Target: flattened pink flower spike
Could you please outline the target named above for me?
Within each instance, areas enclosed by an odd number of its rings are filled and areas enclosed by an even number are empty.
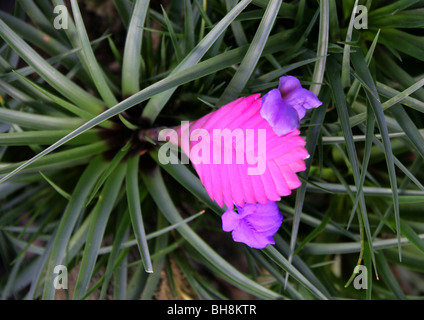
[[[283,196],[291,195],[291,190],[299,187],[301,183],[295,173],[305,170],[304,160],[308,157],[304,139],[299,136],[299,130],[295,129],[282,136],[276,134],[268,121],[261,116],[261,102],[260,93],[243,98],[240,98],[199,119],[179,128],[180,146],[189,158],[209,195],[221,208],[224,204],[232,210],[234,204],[241,208],[245,203],[260,204],[266,204],[268,200],[277,201]],[[225,144],[225,138],[216,139],[215,133],[225,132],[229,133],[229,142],[233,142],[230,149]],[[184,137],[191,137],[189,142],[183,143],[189,139]],[[230,155],[233,161],[227,161]]]

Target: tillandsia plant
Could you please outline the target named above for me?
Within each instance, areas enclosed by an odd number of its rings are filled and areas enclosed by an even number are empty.
[[[422,0],[372,1],[191,0],[177,1],[120,0],[106,1],[20,0],[1,4],[0,17],[0,298],[9,299],[416,299],[424,293],[423,167],[424,57],[424,10]]]
[[[322,104],[313,93],[303,88],[298,79],[292,76],[280,77],[278,89],[273,89],[261,98],[257,94],[244,98],[240,98],[222,107],[191,123],[185,123],[176,130],[164,130],[159,133],[159,140],[170,139],[169,143],[180,147],[193,164],[210,197],[221,207],[225,204],[228,209],[222,216],[224,231],[232,231],[234,241],[246,243],[251,247],[260,249],[275,243],[273,236],[281,225],[282,216],[274,202],[291,194],[291,190],[299,187],[301,183],[295,173],[305,170],[304,159],[310,156],[304,147],[305,141],[299,135],[300,120],[306,115],[306,109],[316,108]],[[159,161],[165,165],[172,161],[166,157],[169,147],[163,146],[159,152]],[[235,204],[239,214],[234,213],[233,208]]]

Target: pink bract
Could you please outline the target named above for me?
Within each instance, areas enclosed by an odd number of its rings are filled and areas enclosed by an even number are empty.
[[[197,173],[211,198],[221,207],[225,204],[228,208],[232,209],[234,204],[241,207],[246,203],[253,203],[266,204],[268,200],[277,201],[283,196],[291,195],[291,190],[299,187],[301,183],[295,173],[305,170],[304,160],[308,157],[304,139],[299,136],[300,131],[296,129],[286,135],[278,136],[268,122],[260,115],[261,105],[260,94],[255,94],[250,96],[238,99],[199,119],[179,128],[180,146],[190,159]],[[204,149],[200,152],[192,152],[200,148],[196,144],[201,143],[202,139],[212,138],[215,131],[225,129],[243,134],[232,138],[232,150],[225,150],[224,138],[221,142],[221,154],[220,163],[213,162],[213,154],[219,153],[219,144],[213,138],[208,146],[210,161],[204,161]],[[265,164],[262,174],[249,174],[249,170],[260,164],[251,164],[252,155]],[[183,136],[189,136],[197,130],[198,136],[188,143],[181,143]],[[225,152],[232,155],[232,163],[226,163],[224,158]],[[242,147],[243,161],[236,161],[236,156]],[[259,142],[260,132],[265,133],[265,140]],[[266,143],[266,149],[261,143]]]

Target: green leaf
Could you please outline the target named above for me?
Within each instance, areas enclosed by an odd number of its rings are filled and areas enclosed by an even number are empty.
[[[408,28],[420,28],[424,27],[424,11],[415,9],[416,10],[412,10],[399,12],[394,15],[380,16],[376,16],[369,19],[369,27],[386,28],[399,28],[403,29]]]
[[[231,28],[236,42],[239,47],[248,44],[248,41],[241,23],[238,19],[239,19],[241,15],[239,15],[239,17],[235,19],[235,21],[231,24]],[[237,2],[230,0],[225,0],[226,9],[230,11],[231,7]],[[262,18],[264,12],[262,12],[262,14],[258,19]]]
[[[86,293],[93,274],[95,264],[100,246],[102,241],[109,216],[113,209],[125,175],[126,165],[122,164],[117,167],[107,180],[97,203],[93,210],[84,250],[79,273],[75,285],[73,299],[80,299]]]
[[[330,221],[335,213],[337,208],[339,205],[339,200],[335,201],[338,198],[335,198],[330,204],[328,209],[324,215],[319,226],[315,228],[312,232],[309,233],[297,247],[293,254],[293,256],[297,255],[297,253],[301,251],[304,246],[310,242],[316,237],[323,231],[324,231],[326,226]]]
[[[194,23],[193,19],[194,19],[192,7],[191,2],[191,0],[184,0],[184,36],[185,48],[185,52],[190,52],[194,47]]]
[[[248,50],[239,67],[236,73],[233,77],[221,96],[218,102],[218,106],[222,106],[239,97],[242,90],[243,90],[255,69],[260,58],[270,33],[273,26],[276,20],[278,11],[282,2],[281,0],[271,0],[268,5],[257,31],[250,45]]]
[[[142,293],[136,297],[141,297],[141,299],[151,299],[160,281],[162,273],[165,263],[166,259],[166,255],[157,255],[153,260],[153,270],[156,271],[152,274],[148,274],[145,284],[140,288]],[[154,248],[154,252],[159,253],[165,251],[169,241],[169,233],[165,233],[158,237]],[[167,223],[164,215],[159,212],[158,211],[157,228],[158,229],[164,228]],[[129,299],[134,298],[134,294],[130,294],[128,291],[127,295]],[[140,285],[138,282],[137,284],[139,287]],[[139,270],[143,270],[140,267]],[[137,278],[134,279],[137,280]]]
[[[124,258],[124,255],[119,255],[120,252],[122,252],[121,246],[128,234],[130,223],[129,213],[125,211],[122,218],[117,226],[116,231],[114,234],[112,247],[104,274],[104,278],[100,295],[99,300],[105,299],[109,283],[112,277],[113,272],[119,265],[122,261],[118,258],[120,257]],[[101,247],[97,253],[101,254]]]
[[[420,155],[420,156],[424,158],[424,139],[422,135],[418,130],[418,129],[408,114],[401,105],[394,105],[391,109],[392,113],[401,127],[412,143],[414,148]]]
[[[86,65],[88,66],[88,70],[98,91],[100,95],[103,99],[106,105],[111,107],[118,103],[115,97],[108,85],[104,74],[97,61],[92,50],[84,25],[80,11],[76,0],[71,0],[71,4],[80,46],[81,46]]]
[[[346,140],[346,146],[350,164],[353,172],[353,176],[356,186],[359,186],[360,182],[360,172],[355,145],[353,139],[348,119],[349,116],[339,74],[338,67],[334,60],[329,60],[331,63],[329,67],[328,76],[329,83],[333,90],[333,94],[337,110],[344,136]],[[367,239],[371,239],[370,225],[369,225],[365,201],[363,193],[359,193],[360,212],[364,223]],[[370,251],[373,256],[373,249],[371,246]],[[353,54],[351,54],[351,58],[354,58]],[[368,244],[372,245],[371,240]]]
[[[125,27],[128,28],[129,23],[131,14],[131,5],[130,1],[126,0],[115,0],[113,1],[118,12]]]
[[[240,12],[244,10],[251,1],[252,0],[243,0],[235,6],[196,46],[172,72],[170,76],[174,75],[185,70],[189,67],[197,64],[213,44],[221,35]],[[151,99],[143,111],[142,115],[148,118],[153,122],[172,95],[176,89],[171,87],[172,89],[162,93],[159,95]],[[216,69],[212,72],[216,72]]]
[[[411,108],[424,113],[424,103],[408,96],[420,89],[424,83],[424,78],[423,78],[402,92],[398,92],[398,91],[380,83],[377,83],[377,88],[378,92],[385,96],[390,97],[386,102],[382,103],[383,110],[387,110],[397,103],[401,102]],[[357,125],[366,120],[366,114],[367,113],[363,112],[350,117],[350,122],[352,127]]]
[[[43,95],[47,97],[61,107],[77,116],[86,120],[88,120],[94,117],[95,115],[88,112],[79,108],[73,104],[68,102],[65,100],[51,93],[35,83],[35,82],[31,81],[25,77],[20,75],[19,73],[16,73],[19,77],[30,85],[32,86]]]
[[[183,56],[182,51],[178,42],[176,34],[172,24],[170,21],[168,15],[162,5],[161,7],[166,24],[171,40],[175,53],[176,59],[179,64],[181,62],[183,58],[181,57]]]
[[[93,156],[100,154],[105,151],[109,148],[105,142],[102,141],[91,144],[75,147],[68,150],[60,151],[45,157],[38,162],[28,167],[24,172],[36,172],[42,170],[60,168],[64,166],[74,166],[79,163],[81,163],[80,159],[88,159]],[[0,166],[0,175],[8,172],[15,169],[23,164],[25,162],[19,162],[8,164],[2,163]]]
[[[302,273],[298,271],[295,267],[293,267],[291,263],[272,246],[269,246],[262,251],[270,258],[279,266],[284,270],[289,273],[292,277],[298,281],[303,285],[313,294],[319,298],[323,300],[328,300],[329,297],[326,296],[307,279],[306,279]]]
[[[306,245],[302,251],[303,254],[317,255],[338,254],[346,254],[351,253],[360,252],[361,248],[361,244],[357,241],[353,242],[345,242],[329,243],[325,242],[315,243],[310,243]],[[375,251],[382,249],[395,248],[398,246],[398,240],[394,238],[394,239],[377,240],[373,242],[372,246]],[[410,245],[409,239],[401,237],[401,245]],[[424,234],[419,234],[419,239],[424,239]]]
[[[424,37],[411,34],[400,30],[394,29],[381,29],[380,42],[387,46],[395,49],[419,60],[424,61]]]
[[[312,78],[312,84],[309,90],[318,96],[321,89],[322,82],[323,82],[326,63],[326,57],[328,49],[329,35],[329,0],[321,0],[320,3],[320,22],[318,40],[317,57],[323,57],[322,59],[318,60],[315,64],[314,70]]]
[[[327,91],[322,105],[318,109],[314,110],[311,118],[311,123],[312,127],[308,130],[306,142],[307,143],[306,148],[310,157],[305,163],[307,169],[299,175],[303,180],[301,185],[297,191],[296,195],[295,204],[295,211],[290,242],[290,252],[288,260],[291,264],[293,258],[295,254],[295,249],[304,201],[308,184],[305,182],[309,174],[312,159],[313,159],[318,141],[320,129],[321,129],[327,109],[329,101],[329,91]],[[286,276],[286,282],[289,280]]]
[[[371,154],[373,140],[372,137],[374,133],[375,125],[375,118],[370,107],[367,105],[367,122],[366,127],[365,140],[364,155],[362,163],[362,170],[359,184],[357,193],[352,210],[351,217],[353,217],[353,215],[356,210],[357,205],[360,199],[359,193],[361,194],[365,182],[366,174],[368,171],[368,166]],[[350,225],[351,220],[350,218],[348,225]]]
[[[364,80],[371,89],[374,94],[370,94],[366,90],[367,97],[373,110],[375,117],[377,123],[382,137],[385,156],[386,156],[386,160],[391,187],[393,191],[393,198],[395,219],[397,222],[397,235],[400,240],[400,226],[399,224],[400,216],[398,198],[398,192],[394,160],[390,140],[384,114],[380,100],[375,97],[378,96],[376,87],[369,70],[365,63],[362,53],[358,51],[351,55],[354,67],[360,77],[364,79]],[[399,244],[399,254],[401,260],[401,248]]]
[[[393,15],[400,11],[401,11],[419,2],[419,0],[398,0],[388,5],[382,6],[382,7],[375,10],[373,10],[369,13],[370,17],[375,17],[380,16],[380,17]]]
[[[396,297],[398,299],[403,300],[407,299],[401,288],[398,282],[398,281],[391,271],[386,259],[385,258],[383,252],[378,252],[376,255],[376,259],[377,265],[380,271],[380,277],[384,282],[390,290]]]
[[[33,144],[40,145],[49,145],[53,143],[70,132],[69,130],[42,130],[38,131],[26,131],[20,132],[0,133],[0,146],[24,146]],[[97,130],[89,130],[72,140],[68,142],[68,145],[84,145],[89,144],[100,141],[99,134]]]
[[[95,185],[91,194],[88,199],[86,206],[88,206],[91,202],[96,196],[98,192],[108,178],[115,170],[120,164],[129,151],[130,146],[130,142],[127,142],[125,146],[120,149],[114,156],[108,167],[103,173]]]
[[[201,239],[188,225],[185,224],[178,227],[177,230],[192,247],[198,252],[212,265],[218,270],[221,270],[221,276],[234,285],[252,294],[265,299],[275,299],[280,296],[248,278],[236,269],[220,256]],[[150,193],[157,205],[170,223],[177,223],[182,220],[169,195],[158,168],[157,167],[154,171],[147,175],[143,175],[143,179]]]
[[[57,37],[64,42],[64,38],[61,33],[56,32],[56,30],[51,22],[44,14],[37,5],[34,1],[28,0],[18,0],[19,4],[23,8],[34,23],[42,30],[53,37]]]
[[[138,171],[139,167],[139,155],[129,158],[126,176],[126,186],[128,205],[130,217],[134,232],[136,236],[138,246],[143,262],[145,270],[149,273],[153,273],[152,265],[150,257],[149,249],[146,237],[143,220],[140,202],[139,187]]]
[[[98,177],[107,165],[99,156],[90,163],[85,170],[78,182],[72,194],[72,197],[61,219],[53,242],[53,246],[47,262],[46,280],[43,293],[43,299],[53,299],[55,290],[53,283],[55,273],[54,272],[54,268],[58,265],[63,264],[66,252],[66,247],[77,220],[84,208],[85,200]]]
[[[283,2],[280,8],[279,7],[278,15],[282,18],[295,19],[297,12],[298,7],[294,4]],[[253,4],[262,8],[266,8],[268,6],[269,2],[268,0],[253,0],[252,3]]]
[[[190,192],[197,198],[201,200],[212,210],[219,215],[221,215],[223,211],[222,210],[215,201],[210,198],[206,190],[200,181],[200,179],[195,175],[184,165],[179,162],[178,158],[174,153],[169,156],[176,156],[178,163],[165,165],[158,160],[158,156],[157,152],[153,151],[150,154],[155,161],[163,168],[175,179]]]
[[[82,124],[83,122],[80,118],[72,117],[55,117],[35,114],[33,113],[23,112],[2,108],[0,108],[0,118],[2,122],[5,122],[17,124],[22,127],[31,129],[48,130],[74,129]]]
[[[103,109],[103,104],[98,99],[94,97],[64,76],[48,63],[33,49],[27,44],[11,29],[0,19],[0,36],[15,50],[18,55],[36,70],[39,75],[49,83],[55,89],[77,105],[91,113],[96,114]]]
[[[58,186],[45,175],[40,171],[39,173],[55,190],[57,192],[62,196],[69,201],[71,197],[70,195],[61,188]]]
[[[149,0],[137,0],[134,5],[131,18],[127,32],[123,56],[122,75],[122,96],[125,97],[140,91],[140,58],[143,34],[143,28],[146,16],[149,6]]]

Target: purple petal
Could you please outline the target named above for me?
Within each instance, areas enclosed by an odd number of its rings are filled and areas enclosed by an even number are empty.
[[[281,225],[283,220],[283,216],[279,211],[277,204],[273,201],[268,201],[268,204],[255,204],[255,212],[244,219],[251,225],[255,227],[255,232],[265,233],[272,236],[277,232]]]
[[[262,97],[260,114],[269,123],[276,135],[281,136],[291,132],[297,128],[300,124],[299,118],[296,110],[287,103],[282,99],[280,91],[277,89],[273,89],[266,94]]]
[[[306,112],[305,109],[309,109],[319,107],[322,103],[315,95],[315,94],[308,90],[303,88],[299,88],[289,93],[284,95],[283,99],[294,108],[295,108],[299,115],[299,119],[303,118]]]
[[[241,223],[239,228],[233,231],[232,235],[234,242],[240,242],[244,243],[250,247],[254,248],[259,249],[265,248],[268,244],[276,244],[272,236],[262,233],[253,232],[246,223]]]
[[[247,203],[242,207],[237,206],[238,214],[231,210],[227,210],[222,217],[224,231],[232,231],[233,240],[237,242],[242,242],[253,248],[263,248],[270,244],[274,244],[275,242],[273,236],[278,230],[282,223],[283,217],[278,208],[277,204],[271,200],[266,204],[255,204]]]
[[[221,217],[222,221],[222,227],[224,231],[228,232],[232,231],[237,228],[240,222],[240,216],[231,209],[227,209]]]
[[[292,76],[281,76],[279,80],[279,84],[278,89],[283,97],[284,99],[284,94],[286,94],[292,92],[292,91],[302,87],[299,80],[296,77]]]
[[[278,88],[281,94],[283,100],[291,106],[296,109],[300,120],[304,117],[307,109],[315,108],[321,105],[322,103],[315,95],[315,94],[308,90],[303,88],[302,87],[299,80],[295,77],[291,76],[285,76],[280,78]]]

